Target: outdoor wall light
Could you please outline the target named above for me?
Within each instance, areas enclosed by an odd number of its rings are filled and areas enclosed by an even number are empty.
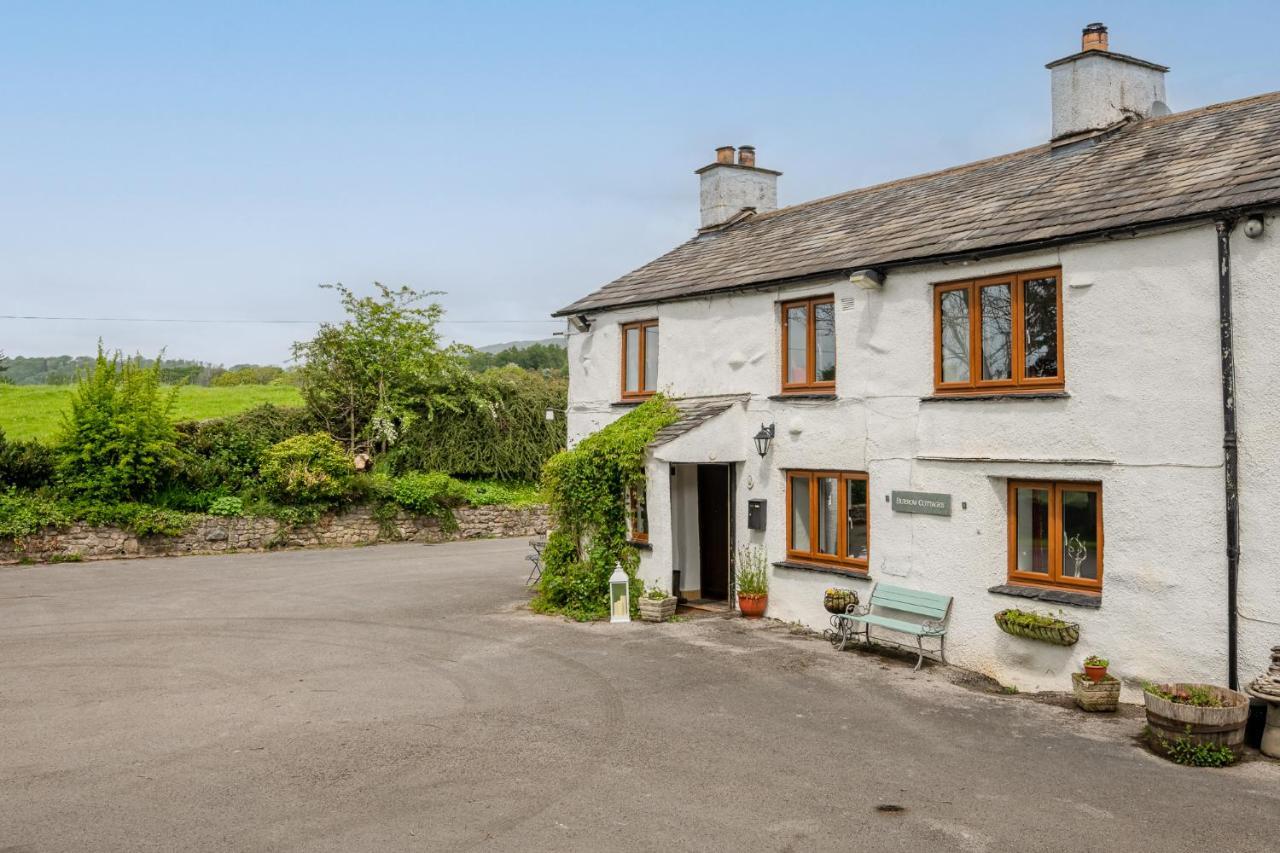
[[[619,561],[609,581],[610,593],[610,623],[630,622],[629,580]]]
[[[882,289],[884,280],[884,275],[879,271],[872,269],[862,269],[850,273],[848,278],[851,283],[865,290],[878,290]]]
[[[757,452],[762,459],[767,455],[770,444],[775,434],[775,424],[765,425],[762,424],[760,431],[756,433],[753,439]]]

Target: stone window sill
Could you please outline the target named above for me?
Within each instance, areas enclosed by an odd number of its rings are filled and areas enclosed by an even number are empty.
[[[794,393],[785,393],[772,395],[767,398],[771,401],[794,401],[798,400],[811,401],[833,401],[837,399],[836,393],[820,393],[796,392]]]
[[[783,569],[831,574],[855,579],[866,580],[871,580],[869,573],[866,571],[823,564],[800,562],[785,560],[773,562],[773,567]]]
[[[616,408],[633,408],[647,401],[643,399],[631,399],[629,400],[621,400],[610,403],[610,406]]]
[[[980,394],[938,394],[922,397],[920,401],[930,403],[937,402],[1011,401],[1016,400],[1043,400],[1068,399],[1072,396],[1067,391],[1056,391],[1022,392],[1013,392]]]
[[[641,540],[628,539],[627,544],[639,550],[652,551],[652,545],[650,542]]]
[[[1048,587],[1040,587],[1018,584],[1003,584],[994,586],[988,589],[989,593],[1036,600],[1048,603],[1066,604],[1084,607],[1101,608],[1102,596],[1098,594],[1084,593]]]

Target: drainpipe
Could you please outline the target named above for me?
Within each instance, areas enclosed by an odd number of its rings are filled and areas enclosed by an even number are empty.
[[[1235,374],[1231,296],[1230,236],[1235,224],[1235,219],[1223,219],[1216,223],[1217,241],[1222,395],[1224,431],[1224,465],[1226,512],[1228,616],[1228,678],[1230,690],[1239,690],[1238,667],[1238,590],[1239,542],[1238,456],[1234,384]]]

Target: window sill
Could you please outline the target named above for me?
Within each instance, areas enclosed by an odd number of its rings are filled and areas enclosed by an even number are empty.
[[[833,392],[785,392],[778,394],[769,396],[768,400],[773,401],[808,400],[828,401],[837,399],[837,395]]]
[[[647,397],[646,399],[630,399],[620,400],[610,403],[610,406],[616,408],[632,408],[638,406],[647,401]]]
[[[652,551],[652,545],[650,542],[641,540],[628,539],[627,544],[639,550]]]
[[[1041,587],[1019,584],[1000,584],[987,589],[989,593],[1030,599],[1059,604],[1066,604],[1084,607],[1100,608],[1102,603],[1102,594],[1086,593],[1048,587]]]
[[[1066,390],[1054,390],[1050,391],[1026,391],[991,393],[945,393],[922,397],[920,402],[965,402],[980,401],[1025,400],[1068,399],[1072,396]]]
[[[798,562],[790,560],[772,562],[773,567],[792,570],[831,574],[857,579],[870,580],[868,571],[816,563]]]

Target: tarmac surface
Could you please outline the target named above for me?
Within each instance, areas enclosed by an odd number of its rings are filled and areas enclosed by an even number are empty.
[[[1185,850],[1280,850],[1280,764],[1256,758],[1225,770],[1182,769],[1139,746],[1140,710],[1090,717],[1045,697],[1001,695],[960,670],[934,665],[914,674],[908,661],[861,651],[843,652],[780,623],[711,617],[658,625],[576,624],[528,613],[523,539],[0,568],[0,853],[64,851],[458,851]]]

